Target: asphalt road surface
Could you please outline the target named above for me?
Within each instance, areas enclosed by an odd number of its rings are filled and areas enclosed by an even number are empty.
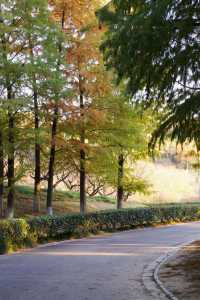
[[[194,223],[180,224],[171,226],[140,229],[98,237],[79,240],[65,241],[60,243],[49,245],[20,253],[0,256],[0,300],[112,300],[155,300],[142,284],[142,275],[145,267],[159,256],[167,252],[178,245],[194,239],[200,240],[200,222],[192,222]]]

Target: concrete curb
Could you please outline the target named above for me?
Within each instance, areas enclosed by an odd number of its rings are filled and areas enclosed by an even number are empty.
[[[142,279],[145,287],[150,293],[154,298],[154,300],[168,300],[166,299],[175,300],[180,300],[170,292],[164,285],[159,278],[159,271],[163,264],[164,264],[182,248],[196,241],[196,238],[195,240],[191,240],[179,245],[175,246],[175,248],[167,253],[159,257],[154,261],[147,266],[144,270]]]

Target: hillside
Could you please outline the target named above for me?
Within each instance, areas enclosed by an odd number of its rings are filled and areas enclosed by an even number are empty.
[[[151,162],[140,162],[137,166],[137,174],[148,180],[151,185],[151,193],[147,195],[136,194],[131,197],[128,201],[124,203],[124,207],[135,207],[155,204],[174,203],[195,202],[199,202],[199,191],[198,174],[191,169],[177,168],[176,165],[163,160],[163,161],[155,163]],[[65,190],[63,185],[60,185],[56,191],[54,197],[54,208],[55,214],[59,214],[75,212],[79,212],[79,193]],[[27,178],[26,180],[16,187],[16,216],[32,215],[32,210],[33,188],[30,179]],[[116,206],[116,201],[115,197],[102,196],[90,197],[87,202],[88,206],[88,211],[93,211],[109,209],[114,209]],[[41,192],[41,214],[46,213],[46,193],[44,187]]]

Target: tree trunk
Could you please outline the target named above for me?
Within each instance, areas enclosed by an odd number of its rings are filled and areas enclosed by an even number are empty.
[[[34,191],[33,208],[33,212],[39,212],[40,210],[40,187],[41,175],[40,156],[40,145],[38,139],[39,141],[39,115],[38,102],[38,98],[36,90],[34,92],[34,107],[35,121],[34,119],[35,125],[35,166]]]
[[[55,105],[53,121],[52,125],[51,140],[51,144],[50,155],[48,173],[48,179],[47,198],[47,214],[52,215],[53,213],[52,203],[53,201],[53,183],[55,163],[56,144],[56,137],[57,131],[58,113],[58,104],[56,103]]]
[[[122,207],[123,200],[124,194],[123,184],[124,168],[124,159],[123,154],[120,154],[118,158],[118,179],[117,196],[117,209],[121,209]]]
[[[4,184],[4,159],[3,142],[3,136],[1,128],[0,130],[0,217],[3,217],[4,212],[3,209],[4,211],[3,200]]]
[[[8,173],[7,171],[8,187],[7,206],[6,217],[9,218],[13,218],[14,214],[14,206],[15,188],[15,175],[14,166],[15,160],[14,155],[15,157],[14,136],[14,125],[15,127],[14,120],[14,116],[11,108],[9,107],[8,118],[8,142],[9,146],[8,153]],[[12,92],[10,87],[9,86],[7,90],[8,94],[8,101],[12,99]],[[9,105],[10,106],[10,102]]]
[[[37,87],[36,76],[34,73],[32,78],[33,82],[33,90],[34,110],[34,117],[35,137],[35,160],[34,181],[34,187],[33,208],[33,212],[39,212],[40,210],[40,191],[41,171],[41,167],[40,156],[41,150],[40,152],[39,133],[39,128],[40,124],[39,118],[38,97]],[[29,37],[29,43],[31,55],[31,62],[33,66],[34,64],[34,58],[33,45],[31,35]]]
[[[52,205],[53,201],[53,188],[54,190],[53,184],[54,174],[55,164],[56,144],[57,127],[58,121],[58,113],[59,109],[57,101],[55,104],[53,120],[51,134],[51,145],[49,162],[48,173],[48,179],[47,198],[47,205],[46,203],[47,210],[47,214],[49,215],[53,215],[53,209]],[[65,11],[63,10],[62,14],[61,23],[61,28],[63,31],[64,27],[65,15]],[[60,54],[61,54],[62,50],[62,46],[61,42],[58,46]],[[58,61],[58,68],[59,70],[60,62],[60,61]]]
[[[80,97],[80,102],[81,120],[80,141],[81,145],[80,154],[80,213],[84,214],[86,211],[86,194],[85,189],[86,179],[85,160],[85,151],[83,147],[84,147],[85,142],[85,138],[84,119],[84,111],[83,113],[84,107],[84,102],[83,95],[81,92]]]

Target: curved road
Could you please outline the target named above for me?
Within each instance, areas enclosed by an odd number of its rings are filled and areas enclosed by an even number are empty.
[[[87,239],[68,241],[53,244],[41,247],[28,251],[11,255],[5,255],[0,257],[0,300],[111,300],[155,300],[144,287],[142,281],[142,276],[144,268],[155,259],[178,245],[194,239],[200,239],[200,222],[194,222],[192,223],[182,224],[171,226],[140,229]]]

